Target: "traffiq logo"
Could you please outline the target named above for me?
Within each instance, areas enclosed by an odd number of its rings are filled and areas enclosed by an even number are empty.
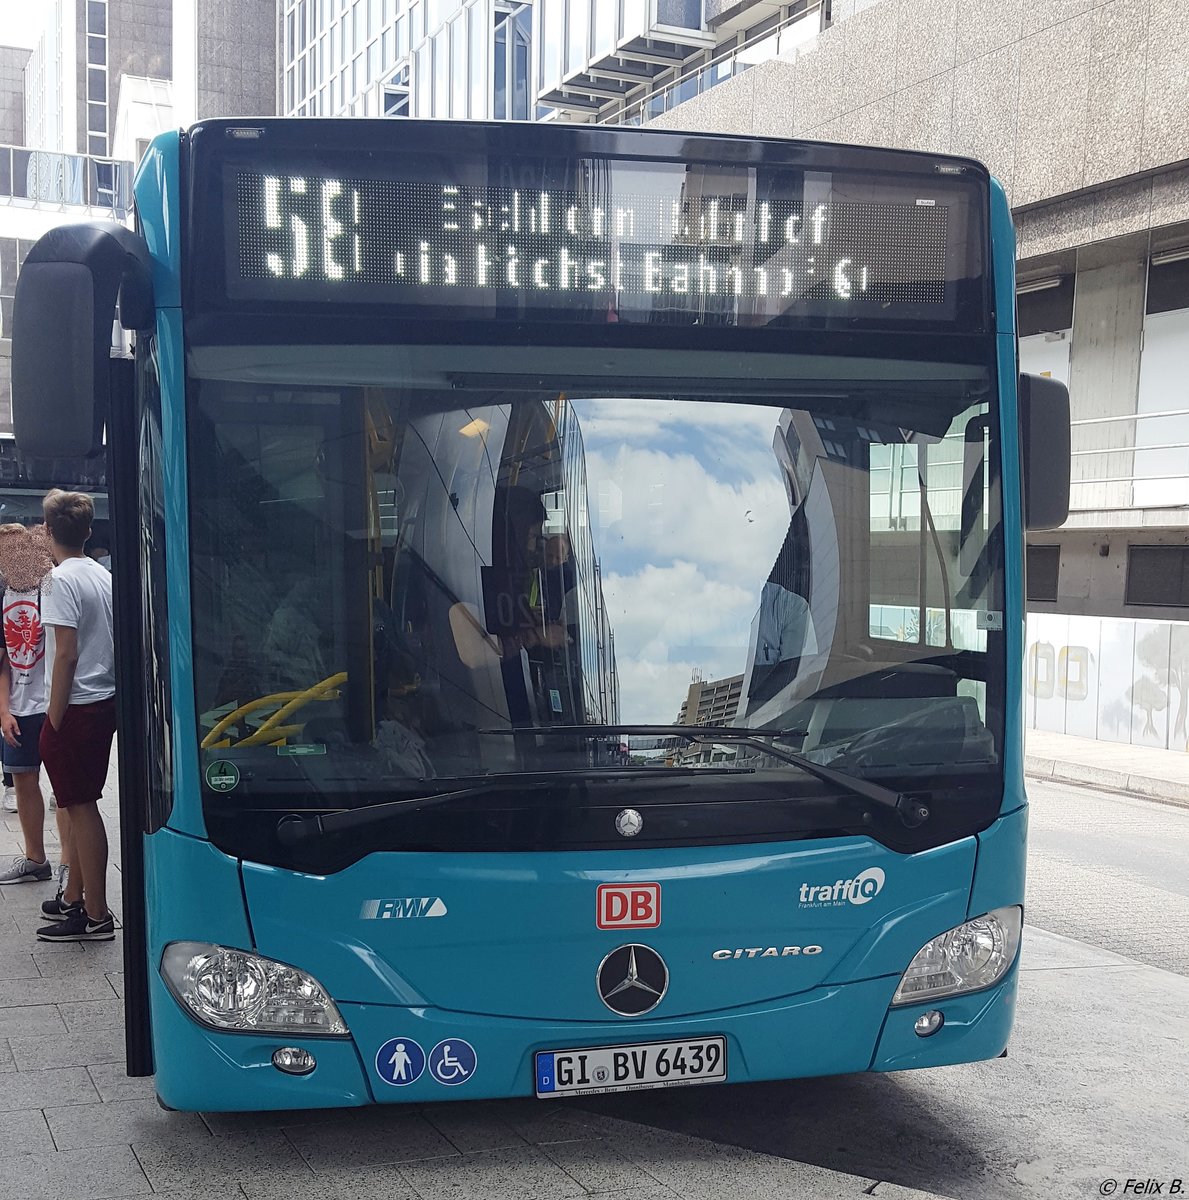
[[[800,906],[809,907],[840,906],[847,903],[855,905],[866,904],[881,892],[885,882],[885,873],[880,867],[869,867],[850,879],[837,880],[832,884],[815,885],[805,884],[800,885],[799,900]]]

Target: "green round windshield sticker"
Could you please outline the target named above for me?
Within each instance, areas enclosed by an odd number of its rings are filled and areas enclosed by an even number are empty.
[[[226,760],[217,760],[208,764],[205,770],[205,779],[208,786],[216,792],[228,792],[234,789],[240,781],[240,771],[234,763]]]

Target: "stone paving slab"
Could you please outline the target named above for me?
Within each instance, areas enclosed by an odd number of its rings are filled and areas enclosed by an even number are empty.
[[[148,1195],[152,1190],[130,1146],[18,1155],[0,1158],[0,1200],[18,1200],[22,1197],[69,1197],[73,1200],[105,1200],[109,1197]]]

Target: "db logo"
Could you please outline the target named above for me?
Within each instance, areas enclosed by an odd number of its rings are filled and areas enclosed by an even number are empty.
[[[620,885],[603,884],[597,888],[597,903],[596,924],[599,929],[656,928],[661,924],[661,904],[660,885],[655,883]]]

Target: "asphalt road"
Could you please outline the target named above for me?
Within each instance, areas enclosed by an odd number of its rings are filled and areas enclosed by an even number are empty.
[[[933,1070],[697,1089],[676,1089],[600,1098],[588,1107],[637,1122],[966,1200],[1026,1200],[1099,1195],[1105,1180],[1138,1178],[1180,1179],[1189,1193],[1189,1099],[1189,810],[1035,779],[1028,785],[1032,806],[1025,946],[1017,1022],[1007,1059]]]
[[[1026,919],[1029,924],[1189,977],[1189,809],[1090,790],[1080,786],[1031,780],[1028,788],[1031,801]]]

